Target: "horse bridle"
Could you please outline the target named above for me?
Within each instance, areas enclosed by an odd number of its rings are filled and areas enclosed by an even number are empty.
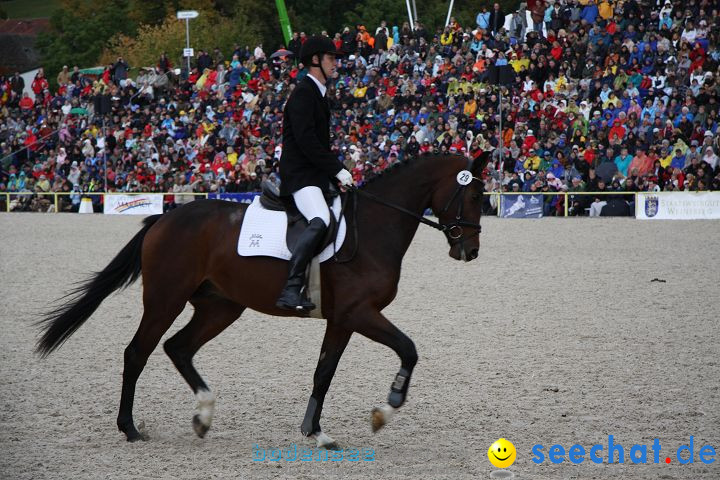
[[[456,213],[454,222],[446,224],[438,224],[448,240],[450,246],[460,243],[473,234],[467,235],[463,235],[463,227],[469,228],[473,230],[477,230],[477,234],[481,233],[481,225],[466,221],[462,219],[464,199],[467,185],[459,185],[445,207],[440,213],[438,217],[442,215],[448,211],[452,205],[455,199],[459,198],[458,208]],[[472,177],[471,181],[479,180],[475,177]]]
[[[459,184],[457,188],[443,209],[438,215],[439,217],[448,212],[455,200],[459,198],[458,208],[453,222],[447,223],[436,222],[393,203],[387,201],[382,198],[353,186],[347,187],[352,191],[376,202],[406,214],[416,219],[420,222],[444,233],[451,247],[462,243],[473,234],[469,234],[463,235],[463,228],[469,228],[477,231],[478,235],[482,230],[480,223],[473,223],[462,219],[464,196],[466,192],[466,187],[473,181],[480,179],[473,176],[466,185]]]

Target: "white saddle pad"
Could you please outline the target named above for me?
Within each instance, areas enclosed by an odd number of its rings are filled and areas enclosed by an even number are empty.
[[[286,244],[287,222],[287,214],[283,211],[274,211],[265,209],[260,202],[260,197],[256,196],[246,211],[238,242],[238,254],[242,256],[268,256],[288,260],[292,257]],[[340,222],[336,241],[328,246],[315,258],[321,263],[333,257],[335,250],[339,251],[344,241],[346,233],[346,225],[343,217]],[[334,198],[331,210],[337,221],[340,215],[341,207],[340,196]]]

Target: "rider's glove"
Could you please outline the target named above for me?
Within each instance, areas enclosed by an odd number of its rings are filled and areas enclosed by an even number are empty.
[[[339,181],[342,186],[350,186],[354,184],[352,175],[351,174],[348,170],[344,169],[341,169],[336,175],[336,177]]]

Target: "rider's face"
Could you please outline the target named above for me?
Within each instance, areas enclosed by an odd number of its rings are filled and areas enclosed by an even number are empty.
[[[336,66],[336,58],[334,54],[327,54],[323,55],[321,64],[326,75],[329,79],[335,72]]]

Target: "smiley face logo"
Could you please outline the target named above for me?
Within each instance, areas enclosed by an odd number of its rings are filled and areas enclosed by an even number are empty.
[[[516,458],[516,449],[512,443],[504,438],[500,438],[491,445],[488,451],[488,457],[490,461],[495,467],[502,468],[506,468],[512,465]]]

